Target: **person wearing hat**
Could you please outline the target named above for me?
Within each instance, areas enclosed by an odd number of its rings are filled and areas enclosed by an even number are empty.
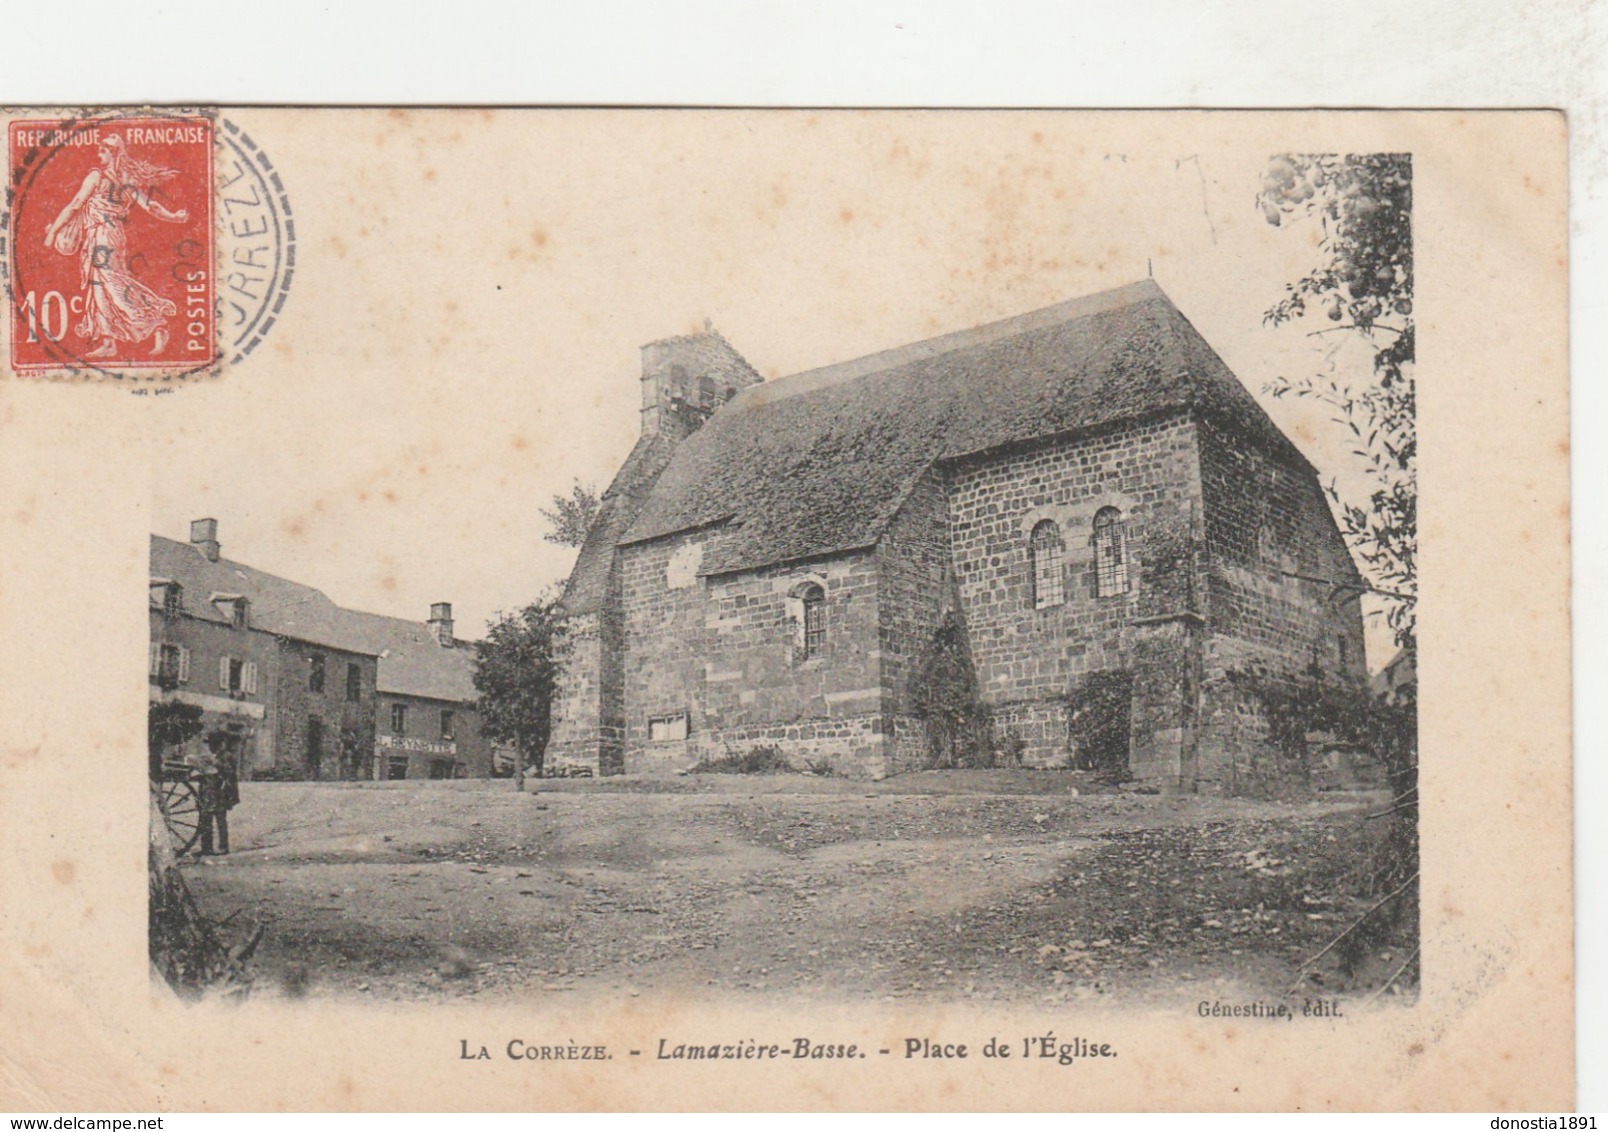
[[[223,733],[214,733],[207,738],[206,751],[196,768],[200,827],[198,856],[229,855],[228,811],[239,803],[238,770],[234,749],[234,737]],[[213,844],[216,833],[216,850]]]

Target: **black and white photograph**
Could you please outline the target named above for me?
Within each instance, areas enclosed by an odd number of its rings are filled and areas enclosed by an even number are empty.
[[[1411,154],[1269,154],[1262,167],[1103,153],[1089,195],[1160,186],[1183,250],[1082,229],[1070,207],[1056,247],[990,242],[988,192],[977,203],[980,262],[969,240],[929,253],[985,291],[983,311],[1116,280],[1118,286],[796,372],[744,356],[713,320],[642,344],[568,331],[572,348],[600,354],[597,373],[573,372],[597,413],[640,423],[617,471],[545,461],[494,491],[477,483],[472,454],[483,443],[546,446],[537,429],[464,428],[466,460],[428,469],[429,436],[453,427],[418,416],[409,433],[369,416],[420,466],[350,495],[352,487],[292,472],[294,445],[236,484],[214,464],[179,459],[158,481],[157,516],[196,514],[150,536],[151,959],[178,994],[245,991],[381,999],[620,994],[1102,1002],[1222,1000],[1225,1008],[1339,1012],[1384,997],[1410,1004],[1419,979],[1415,736],[1416,449]],[[792,225],[884,230],[883,202],[823,191],[884,162],[967,161],[967,154],[856,152],[863,168],[837,172],[796,203],[779,181],[761,206],[777,242]],[[1223,330],[1258,382],[1239,377],[1167,291],[1237,258],[1267,271]],[[1060,122],[1023,123],[1009,148],[1044,165],[1011,208],[1037,212],[1064,198]],[[536,223],[497,276],[516,292],[541,279],[548,248],[588,235]],[[654,254],[645,211],[682,191],[669,171],[608,215],[637,256]],[[739,343],[747,320],[808,321],[807,306],[749,310],[738,277],[707,298]],[[789,291],[834,269],[740,257],[731,275],[787,270]],[[539,349],[513,378],[542,393],[557,382],[541,361],[542,329],[509,330]],[[492,533],[452,544],[467,495]],[[966,317],[958,283],[941,290],[929,319]],[[461,554],[506,563],[501,578],[451,562]],[[317,504],[334,496],[354,517],[324,527]],[[640,380],[609,380],[640,344]],[[536,536],[574,553],[519,556]],[[350,595],[313,579],[359,573]],[[857,263],[838,262],[843,287],[861,286]]]

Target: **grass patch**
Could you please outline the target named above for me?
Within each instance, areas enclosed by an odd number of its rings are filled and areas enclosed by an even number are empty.
[[[728,751],[719,757],[702,761],[690,768],[689,774],[767,775],[804,773],[791,764],[777,746],[756,746],[745,752]]]
[[[1307,960],[1318,954],[1380,897],[1369,877],[1371,859],[1388,831],[1354,813],[1308,818],[1205,823],[1197,826],[1118,831],[1100,835],[1098,848],[1068,866],[1054,884],[1050,901],[1029,913],[1047,944],[1044,962],[1068,965],[1067,973],[1089,977],[1114,968],[1144,968],[1163,956],[1169,963],[1237,968],[1255,962],[1282,964],[1292,983]],[[1377,990],[1417,947],[1416,899],[1391,915],[1376,917],[1301,977],[1304,993]],[[1405,982],[1416,985],[1416,968]]]

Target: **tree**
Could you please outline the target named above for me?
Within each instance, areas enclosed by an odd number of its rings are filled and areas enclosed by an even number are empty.
[[[203,731],[203,710],[198,706],[177,701],[157,701],[150,704],[148,710],[148,750],[150,769],[150,777],[153,781],[159,778],[163,753],[168,749],[181,747]]]
[[[991,729],[987,709],[981,700],[976,673],[961,618],[952,610],[945,614],[939,628],[918,656],[908,691],[914,714],[925,723],[930,767],[993,766],[994,754],[989,741]]]
[[[545,540],[560,545],[581,547],[599,512],[601,502],[598,490],[575,479],[569,496],[557,495],[552,496],[552,509],[541,509],[541,513],[554,528],[544,535]]]
[[[1410,652],[1416,649],[1416,451],[1411,157],[1406,154],[1284,155],[1271,159],[1256,202],[1274,227],[1295,215],[1317,220],[1319,263],[1286,289],[1286,296],[1264,314],[1269,325],[1300,321],[1316,307],[1335,325],[1312,333],[1350,333],[1372,350],[1372,381],[1358,383],[1339,376],[1335,368],[1303,379],[1280,378],[1268,388],[1272,395],[1309,398],[1331,409],[1334,421],[1348,430],[1363,471],[1365,500],[1343,498],[1334,481],[1328,487],[1344,534],[1381,597],[1398,647]],[[1377,701],[1365,696],[1339,697],[1315,678],[1296,682],[1271,720],[1289,746],[1304,745],[1309,728],[1325,728],[1368,746],[1385,762],[1392,792],[1391,806],[1376,816],[1391,818],[1364,879],[1370,897],[1386,885],[1390,890],[1301,967],[1298,987],[1324,953],[1334,951],[1349,970],[1363,954],[1400,932],[1415,942],[1412,950],[1384,985],[1417,981],[1419,884],[1416,705],[1411,701]]]
[[[516,748],[516,788],[523,791],[525,767],[533,767],[539,777],[551,728],[553,702],[565,650],[565,626],[556,596],[543,596],[513,615],[500,613],[489,623],[486,637],[478,646],[473,680],[479,696],[477,704],[484,734],[493,741],[508,743]]]
[[[1335,422],[1349,431],[1367,483],[1365,499],[1344,497],[1332,481],[1329,488],[1346,539],[1362,561],[1375,593],[1381,595],[1398,646],[1411,650],[1416,645],[1416,516],[1415,335],[1413,319],[1412,171],[1410,154],[1286,154],[1271,159],[1256,201],[1268,222],[1277,227],[1293,217],[1306,217],[1320,224],[1319,262],[1299,280],[1286,286],[1286,296],[1264,314],[1266,324],[1294,323],[1319,310],[1336,325],[1313,333],[1351,332],[1373,349],[1373,379],[1360,384],[1339,376],[1334,370],[1300,379],[1280,378],[1268,386],[1271,395],[1309,398],[1330,408]]]

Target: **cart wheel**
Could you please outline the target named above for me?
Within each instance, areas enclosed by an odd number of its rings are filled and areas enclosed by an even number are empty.
[[[199,836],[200,828],[199,806],[197,793],[192,784],[186,781],[167,781],[162,783],[159,797],[160,807],[173,842],[175,856],[182,855],[192,847]]]

